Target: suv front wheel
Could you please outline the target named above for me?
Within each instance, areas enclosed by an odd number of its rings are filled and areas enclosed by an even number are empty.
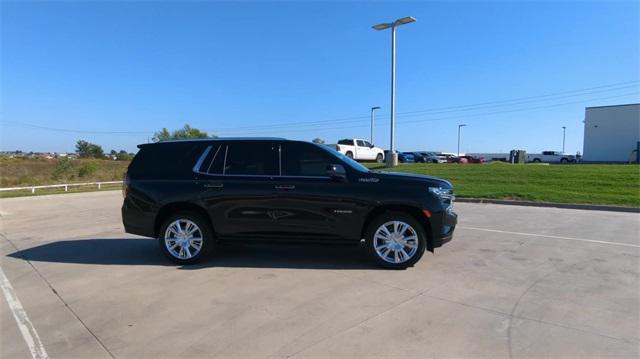
[[[426,246],[426,234],[423,228],[415,218],[407,214],[400,212],[387,212],[375,218],[368,226],[365,234],[366,248],[369,255],[375,262],[384,267],[394,269],[404,269],[413,265],[423,256]]]
[[[159,233],[159,245],[164,254],[172,261],[179,264],[190,264],[198,262],[203,256],[209,252],[213,241],[213,233],[207,220],[197,213],[189,212],[181,212],[170,216],[164,221]]]

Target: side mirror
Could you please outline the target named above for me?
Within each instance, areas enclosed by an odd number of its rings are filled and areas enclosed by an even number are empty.
[[[374,145],[370,145],[370,148],[374,148],[375,146]]]
[[[327,166],[327,173],[329,177],[335,181],[346,181],[346,171],[344,167],[342,165],[338,164],[331,164]]]

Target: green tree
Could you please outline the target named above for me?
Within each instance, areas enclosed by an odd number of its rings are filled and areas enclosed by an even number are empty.
[[[312,141],[313,143],[318,144],[323,144],[326,142],[322,139],[318,138],[314,138]]]
[[[58,160],[56,165],[52,174],[52,179],[56,180],[68,178],[73,173],[73,168],[71,160],[67,157],[63,157]]]
[[[76,145],[76,151],[81,158],[104,158],[104,152],[101,146],[88,142],[84,140],[79,140]]]
[[[121,150],[114,156],[116,156],[116,160],[121,161],[128,161],[132,160],[133,156],[134,155],[130,154],[123,150]]]
[[[154,141],[163,141],[179,139],[202,138],[218,138],[214,135],[209,135],[207,132],[194,128],[187,124],[185,124],[183,128],[178,129],[171,132],[166,128],[164,128],[154,134]]]
[[[80,167],[78,171],[78,176],[81,177],[87,177],[91,175],[96,172],[98,166],[94,163],[86,163]]]

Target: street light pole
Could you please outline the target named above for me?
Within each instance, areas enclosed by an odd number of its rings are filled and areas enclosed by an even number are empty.
[[[374,106],[376,107],[371,107],[371,128],[370,141],[372,145],[374,142],[374,132],[375,114],[375,110],[377,110],[381,108],[378,106]]]
[[[566,126],[562,126],[563,132],[563,140],[562,151],[564,154],[565,150],[565,140],[566,130]]]
[[[457,153],[458,158],[460,155],[460,144],[461,128],[467,126],[466,124],[459,124],[458,127],[458,138]]]
[[[389,157],[387,161],[387,167],[393,167],[397,166],[398,161],[397,156],[395,152],[395,95],[396,91],[395,72],[395,66],[396,52],[395,48],[396,32],[396,27],[395,22],[391,28],[391,94],[390,117],[390,144]]]
[[[412,17],[406,17],[395,20],[393,23],[384,23],[373,26],[373,29],[378,30],[384,30],[391,27],[391,98],[390,121],[390,144],[389,155],[387,158],[387,167],[393,167],[398,165],[398,157],[395,151],[395,91],[396,87],[395,80],[395,63],[396,53],[395,49],[396,29],[395,27],[417,21]]]

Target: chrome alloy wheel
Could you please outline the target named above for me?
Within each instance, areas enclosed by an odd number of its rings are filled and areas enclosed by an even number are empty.
[[[187,260],[193,258],[201,251],[203,244],[203,234],[200,228],[192,221],[185,219],[178,219],[170,224],[167,228],[164,235],[164,241],[167,251],[174,257],[183,260]]]
[[[401,221],[391,221],[385,223],[378,228],[374,234],[373,243],[375,251],[380,258],[389,263],[402,263],[411,259],[418,252],[418,240],[417,233],[413,227],[406,223]]]

